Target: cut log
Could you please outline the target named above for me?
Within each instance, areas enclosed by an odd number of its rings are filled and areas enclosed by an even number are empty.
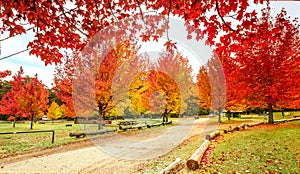
[[[90,132],[76,133],[70,133],[69,135],[70,137],[74,137],[75,136],[77,138],[83,138],[87,135],[94,135],[103,134],[109,132],[114,132],[115,130],[110,129],[108,130],[101,130],[94,132]]]
[[[69,133],[70,138],[71,137],[75,137],[74,136],[77,138],[83,138],[87,135],[84,133]]]
[[[207,140],[211,140],[216,137],[220,135],[220,132],[219,131],[215,131],[211,133],[207,135],[206,135],[205,139]]]
[[[157,126],[160,126],[164,123],[156,123],[154,124],[150,124],[146,126],[149,128]]]
[[[282,119],[280,120],[274,120],[274,123],[284,123],[289,121],[286,119]]]
[[[166,167],[166,168],[159,172],[159,174],[173,174],[177,173],[182,169],[185,167],[185,163],[186,161],[179,158],[175,158],[177,159]]]
[[[193,170],[195,170],[199,168],[199,163],[202,158],[204,153],[208,147],[210,142],[209,140],[204,140],[204,141],[201,145],[192,155],[188,160],[186,164],[188,168],[188,169]]]
[[[296,116],[298,117],[295,117],[287,120],[290,121],[296,121],[300,120],[300,117]]]
[[[259,125],[264,124],[264,122],[257,122],[259,123],[248,124],[248,127],[258,126]]]
[[[121,130],[126,131],[127,129],[131,129],[133,127],[131,126],[124,126],[120,125],[119,128]]]
[[[244,123],[243,123],[238,127],[241,129],[245,129],[246,128],[246,124]]]
[[[232,127],[230,125],[227,131],[226,129],[222,131],[225,133],[225,134],[233,131]]]
[[[165,125],[172,124],[172,121],[171,120],[167,122],[163,122],[162,125]]]

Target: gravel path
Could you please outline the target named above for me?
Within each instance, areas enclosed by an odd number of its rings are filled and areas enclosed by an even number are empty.
[[[181,120],[174,126],[170,127],[168,131],[164,132],[162,135],[155,138],[144,140],[136,140],[123,136],[115,136],[100,140],[94,141],[96,147],[89,147],[65,152],[52,154],[39,157],[35,157],[25,160],[7,164],[1,167],[0,173],[111,173],[130,173],[133,167],[146,159],[155,158],[168,152],[181,143],[184,139],[189,137],[195,130],[193,129],[195,121],[191,119],[187,119],[185,120]],[[196,121],[196,124],[206,124],[207,119],[203,118]]]

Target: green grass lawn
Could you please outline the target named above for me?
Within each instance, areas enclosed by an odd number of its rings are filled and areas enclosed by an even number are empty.
[[[55,130],[55,140],[53,145],[51,141],[52,136],[51,132],[40,133],[20,134],[16,134],[0,135],[0,158],[2,158],[13,155],[21,153],[33,152],[31,151],[46,149],[52,147],[58,146],[72,142],[81,141],[87,139],[85,138],[77,139],[73,137],[69,137],[69,132],[79,132],[83,130],[79,124],[75,124],[71,127],[64,126],[73,122],[57,123],[46,122],[45,124],[37,124],[39,123],[34,124],[33,130]],[[12,123],[0,123],[0,132],[11,132],[28,131],[32,131],[29,129],[30,125],[29,121],[24,123],[17,123],[15,128],[12,127]]]
[[[226,173],[234,172],[243,173],[265,173],[269,172],[278,173],[299,173],[300,165],[300,121],[277,125],[267,125],[261,126],[252,130],[236,132],[232,134],[226,134],[219,144],[217,144],[209,160],[210,164],[194,173],[213,173],[217,172]]]

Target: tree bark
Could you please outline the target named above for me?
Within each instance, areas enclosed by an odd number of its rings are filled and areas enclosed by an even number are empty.
[[[201,145],[192,155],[188,160],[186,164],[189,169],[191,170],[195,170],[199,168],[199,163],[202,158],[204,153],[208,147],[209,145],[209,140],[205,140]]]
[[[268,105],[269,115],[269,119],[268,123],[271,124],[275,123],[274,122],[273,117],[273,108],[272,104],[269,103]]]
[[[218,123],[221,123],[221,107],[219,107],[218,110]]]
[[[31,122],[30,129],[33,129],[33,121],[34,115],[31,115]]]
[[[106,113],[101,112],[103,113],[99,113],[100,116],[98,122],[99,120],[98,126],[98,130],[104,129],[103,128],[103,122],[105,114]]]
[[[178,173],[178,171],[179,171],[185,167],[185,161],[179,158],[176,158],[176,160],[166,167],[166,168],[159,172],[159,174],[165,174]]]
[[[207,135],[206,135],[205,139],[208,140],[210,140],[220,135],[220,132],[219,131],[215,131],[211,133]]]
[[[13,126],[14,129],[16,122],[16,117],[14,117]]]

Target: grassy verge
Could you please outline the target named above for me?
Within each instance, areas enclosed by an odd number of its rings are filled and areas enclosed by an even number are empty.
[[[192,173],[213,173],[217,172],[226,173],[271,173],[298,173],[300,166],[300,126],[300,121],[277,125],[267,125],[261,126],[250,131],[235,132],[234,134],[226,134],[220,144],[217,144],[213,151],[206,167]]]

